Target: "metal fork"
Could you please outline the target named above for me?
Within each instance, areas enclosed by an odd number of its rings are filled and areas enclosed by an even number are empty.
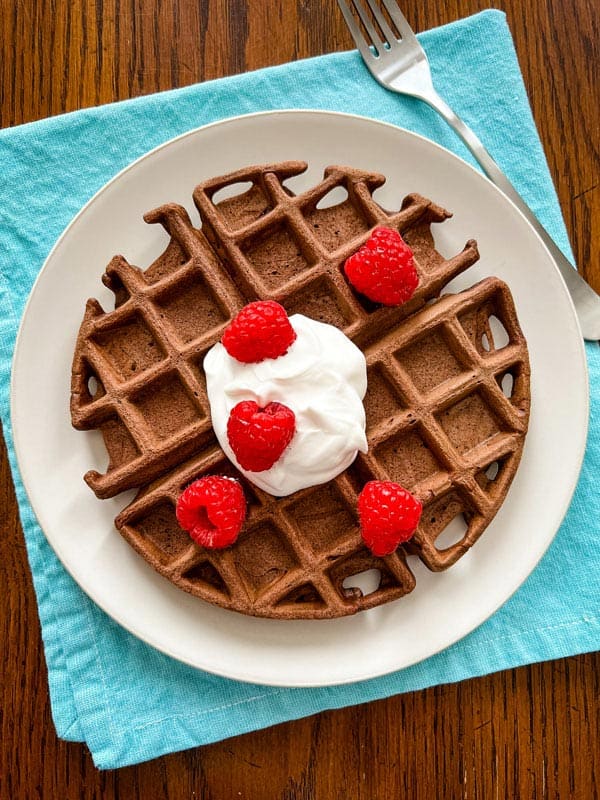
[[[487,176],[517,206],[537,232],[550,252],[566,284],[574,304],[584,338],[593,341],[600,340],[600,297],[569,262],[474,133],[438,94],[433,85],[428,59],[409,24],[394,0],[381,0],[397,30],[397,34],[393,31],[380,6],[375,0],[365,0],[373,17],[368,14],[361,0],[350,0],[368,35],[366,38],[345,0],[337,0],[345,20],[366,65],[375,79],[389,90],[421,99],[438,112],[455,131],[471,152]]]

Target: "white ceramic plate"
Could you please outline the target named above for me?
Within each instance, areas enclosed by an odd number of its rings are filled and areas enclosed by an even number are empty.
[[[149,644],[195,667],[240,680],[276,685],[313,686],[350,682],[384,674],[422,660],[465,636],[501,606],[529,575],[555,535],[576,484],[587,434],[588,398],[586,362],[575,313],[562,280],[543,244],[516,208],[478,172],[433,142],[390,125],[349,115],[307,111],[283,111],[233,118],[192,131],[150,152],[115,177],[78,214],[55,245],[33,289],[22,322],[15,355],[12,390],[12,417],[17,458],[30,501],[49,542],[75,580],[111,617]],[[90,467],[103,471],[107,461],[99,434],[76,432],[69,423],[70,362],[86,298],[95,296],[109,309],[112,296],[99,281],[106,264],[117,251],[139,266],[147,266],[166,244],[166,233],[142,222],[142,213],[169,200],[181,203],[197,219],[190,195],[198,182],[249,164],[302,158],[311,164],[307,173],[289,184],[300,191],[318,181],[326,164],[344,164],[385,173],[389,181],[376,195],[384,206],[395,207],[406,192],[418,191],[453,211],[455,217],[435,229],[437,247],[447,256],[459,251],[469,237],[478,239],[482,260],[452,284],[458,289],[495,274],[509,283],[530,349],[532,369],[532,417],[522,462],[504,505],[478,544],[448,572],[431,574],[413,558],[418,587],[408,597],[353,617],[328,621],[276,621],[250,618],[212,606],[175,588],[151,569],[115,531],[112,520],[132,495],[98,501],[81,478]]]

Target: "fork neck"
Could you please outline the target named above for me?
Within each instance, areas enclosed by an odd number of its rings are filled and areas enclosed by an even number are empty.
[[[437,111],[454,130],[476,159],[487,176],[493,182],[505,191],[505,186],[508,182],[505,176],[475,133],[463,122],[446,102],[433,90],[419,94],[421,99]]]

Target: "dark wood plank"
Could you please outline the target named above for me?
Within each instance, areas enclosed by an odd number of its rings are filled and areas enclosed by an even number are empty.
[[[32,586],[5,451],[0,450],[0,576],[0,637],[4,651],[4,677],[1,688],[0,798],[116,799],[201,797],[210,800],[225,798],[372,799],[381,797],[442,798],[598,798],[600,718],[600,655],[592,654],[529,667],[316,716],[117,771],[98,773],[84,746],[57,740],[50,716],[46,673]],[[0,0],[0,120],[4,127],[76,109],[354,46],[333,0],[266,0],[251,3],[240,0],[74,0]],[[600,291],[600,261],[596,244],[600,241],[600,95],[600,6],[588,0],[506,0],[494,4],[507,12],[528,91],[580,269]],[[489,6],[480,0],[403,0],[403,9],[416,31],[448,22]]]

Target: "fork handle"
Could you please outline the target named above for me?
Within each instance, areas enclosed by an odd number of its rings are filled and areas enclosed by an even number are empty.
[[[584,339],[595,341],[600,340],[600,297],[571,264],[544,228],[473,131],[461,120],[447,103],[439,95],[435,94],[420,97],[436,110],[455,131],[476,159],[489,179],[513,202],[535,229],[551,254],[564,280],[574,304]]]

